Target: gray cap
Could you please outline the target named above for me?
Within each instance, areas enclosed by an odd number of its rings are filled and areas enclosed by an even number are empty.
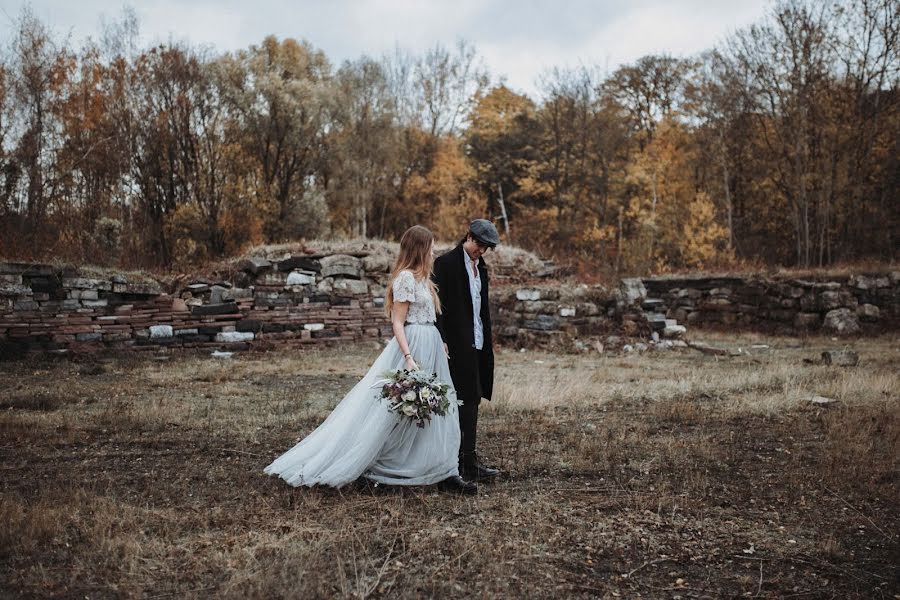
[[[492,248],[499,244],[500,240],[498,232],[494,225],[489,221],[485,219],[475,219],[470,224],[469,232],[475,240]]]

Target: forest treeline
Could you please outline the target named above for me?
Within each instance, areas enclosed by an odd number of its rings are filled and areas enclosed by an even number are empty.
[[[740,261],[808,267],[863,260],[897,260],[900,214],[900,1],[850,0],[832,3],[792,0],[774,3],[762,21],[733,33],[717,47],[690,59],[651,54],[608,73],[592,66],[552,69],[541,76],[537,98],[515,92],[487,71],[474,46],[464,41],[415,54],[400,49],[381,57],[364,56],[337,66],[309,42],[269,37],[241,51],[220,52],[179,43],[141,47],[137,18],[128,10],[76,49],[25,9],[18,18],[14,36],[0,50],[0,254],[9,258],[55,258],[128,267],[166,268],[237,254],[251,245],[301,239],[360,236],[395,239],[412,223],[426,224],[447,240],[459,237],[470,217],[492,217],[506,240],[596,273],[728,266]]]

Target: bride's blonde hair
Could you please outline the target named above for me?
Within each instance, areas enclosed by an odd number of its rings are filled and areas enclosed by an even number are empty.
[[[441,313],[441,306],[436,287],[431,279],[433,267],[432,245],[434,241],[434,235],[427,227],[416,225],[406,230],[400,239],[400,250],[392,271],[385,295],[385,308],[387,317],[391,320],[391,312],[393,304],[393,282],[401,271],[406,270],[411,271],[417,279],[425,279],[433,299],[436,312]]]

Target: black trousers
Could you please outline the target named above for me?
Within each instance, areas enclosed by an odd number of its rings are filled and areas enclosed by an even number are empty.
[[[478,412],[482,394],[482,389],[480,381],[480,372],[486,356],[482,350],[476,350],[478,357],[476,371],[471,375],[476,382],[477,398],[461,398],[463,405],[459,407],[459,418],[461,434],[461,441],[459,455],[460,467],[474,466],[476,453],[476,447]]]

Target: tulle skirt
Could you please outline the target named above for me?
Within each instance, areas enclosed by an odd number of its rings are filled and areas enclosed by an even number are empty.
[[[279,476],[292,486],[312,486],[318,484],[340,487],[363,476],[377,482],[394,485],[423,485],[435,483],[458,474],[458,451],[461,443],[457,404],[453,401],[445,416],[435,416],[421,428],[411,420],[388,410],[385,402],[379,399],[381,389],[377,383],[385,372],[405,368],[405,358],[395,337],[388,344],[363,378],[341,401],[321,425],[295,446],[279,457],[264,470],[267,474]],[[448,363],[439,332],[432,324],[407,324],[404,329],[411,353],[422,370],[436,373],[441,381],[451,386],[449,392],[455,400]]]

